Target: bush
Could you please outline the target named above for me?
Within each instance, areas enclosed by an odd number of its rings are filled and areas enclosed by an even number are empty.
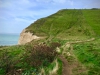
[[[55,48],[59,46],[61,44],[55,43],[53,43],[49,46],[45,45],[47,44],[43,44],[32,46],[34,47],[29,49],[31,50],[28,49],[29,54],[27,58],[26,59],[27,61],[30,65],[31,66],[35,67],[46,66],[53,61],[56,56],[57,56],[57,52],[56,52]]]
[[[27,72],[31,74],[34,70],[35,73],[38,73],[39,69],[42,67],[50,65],[51,61],[52,63],[53,61],[57,55],[57,53],[55,49],[57,47],[58,47],[59,44],[57,43],[53,43],[49,46],[45,45],[47,44],[42,44],[34,45],[34,46],[29,44],[24,46],[25,47],[19,47],[15,46],[17,47],[12,47],[5,49],[1,51],[0,52],[0,75],[4,75],[4,74],[8,75],[12,75],[14,74],[18,75],[18,74],[20,75],[24,73],[28,73]]]

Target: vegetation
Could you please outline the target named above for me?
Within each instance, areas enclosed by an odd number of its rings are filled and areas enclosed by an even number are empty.
[[[35,73],[39,72],[40,67],[43,67],[50,66],[50,62],[51,64],[57,55],[57,53],[55,49],[55,48],[60,46],[60,44],[58,43],[51,43],[50,46],[48,46],[45,44],[36,45],[32,46],[28,45],[20,46],[15,46],[7,47],[7,48],[5,47],[0,49],[0,74],[8,74],[6,75],[19,74],[17,75],[23,74],[29,72],[27,73],[32,74],[35,70]]]
[[[56,13],[44,18],[42,18],[31,24],[30,26],[26,28],[27,31],[25,32],[30,32],[34,35],[45,37],[45,38],[38,40],[34,40],[29,43],[25,44],[27,45],[6,46],[0,46],[0,75],[14,75],[12,74],[21,75],[61,75],[64,73],[63,72],[70,75],[100,75],[100,71],[99,73],[100,67],[100,17],[99,19],[100,16],[99,11],[100,13],[100,9],[96,9],[92,8],[94,9],[66,9],[60,10]],[[88,41],[88,40],[92,38],[96,38],[94,40]],[[65,60],[68,63],[64,64]],[[67,69],[65,68],[67,65]]]
[[[74,45],[74,53],[75,55],[78,59],[86,68],[88,72],[89,73],[84,75],[100,75],[100,71],[99,73],[100,67],[100,45],[99,47],[100,43],[100,40],[98,40],[99,42],[98,43],[94,42],[96,43],[90,42],[92,43],[78,44]]]
[[[100,9],[96,10],[83,10],[84,16],[86,20],[89,25],[90,27],[91,25],[91,27],[94,31],[96,35],[96,36],[100,36],[100,24],[99,26],[100,22],[100,17],[99,19],[100,16],[99,11],[100,13]]]
[[[100,17],[99,12],[100,12],[99,8],[98,10],[85,9],[81,10],[69,9],[64,9],[62,10],[61,10],[56,13],[45,18],[42,18],[38,20],[32,24],[27,28],[26,27],[27,31],[28,31],[32,32],[37,35],[39,36],[43,35],[41,36],[46,36],[60,38],[66,38],[67,35],[68,37],[70,36],[74,37],[72,36],[76,36],[80,38],[80,36],[84,37],[86,36],[91,37],[89,36],[100,35],[99,24],[100,24],[99,21],[100,23],[99,15]]]

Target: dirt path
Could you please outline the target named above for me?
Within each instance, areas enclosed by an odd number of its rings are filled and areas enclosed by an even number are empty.
[[[70,75],[70,71],[68,63],[68,61],[66,61],[66,59],[62,56],[60,56],[60,58],[63,63],[62,75]]]
[[[70,67],[69,63],[63,55],[59,56],[60,59],[61,59],[61,61],[63,62],[63,70],[62,70],[62,75],[71,75],[72,72],[71,72],[72,68],[73,68],[78,65],[77,65],[74,64],[74,65],[72,65]],[[77,43],[84,43],[84,42],[89,42],[95,40],[95,38],[92,38],[84,41],[75,41],[75,42],[68,42],[65,44],[66,48],[70,48],[70,50],[73,50],[73,47],[72,44],[77,44]],[[74,66],[75,65],[75,66]]]
[[[95,38],[92,38],[87,40],[81,41],[70,42],[70,44],[75,44],[80,43],[89,42],[95,40]],[[67,44],[67,43],[66,42],[66,44]]]

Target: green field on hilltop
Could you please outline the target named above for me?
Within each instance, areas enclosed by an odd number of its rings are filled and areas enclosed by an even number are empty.
[[[26,28],[26,32],[30,32],[38,36],[43,38],[38,40],[33,40],[30,42],[24,45],[8,46],[0,46],[0,75],[44,75],[63,75],[63,72],[70,75],[100,75],[100,9],[63,9],[49,16],[39,19],[30,25]]]

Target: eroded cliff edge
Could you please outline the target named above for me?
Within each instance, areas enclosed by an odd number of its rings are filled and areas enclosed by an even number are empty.
[[[27,43],[30,42],[35,39],[38,39],[41,38],[35,35],[32,34],[34,33],[26,32],[26,29],[25,29],[20,33],[19,42],[18,40],[18,45],[22,45]]]

